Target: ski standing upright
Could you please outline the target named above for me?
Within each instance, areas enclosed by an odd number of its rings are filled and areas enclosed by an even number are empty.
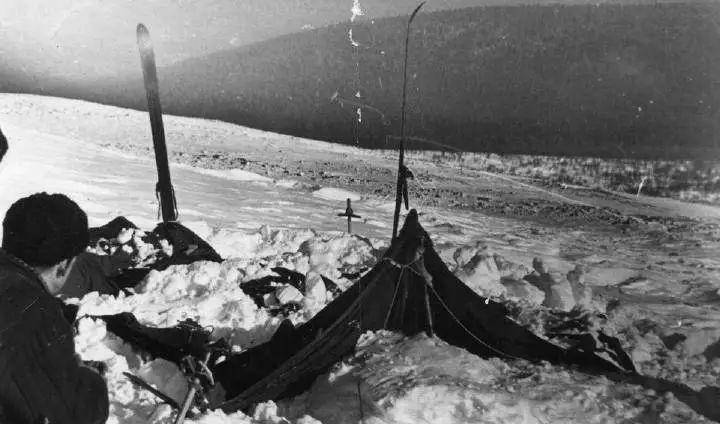
[[[408,20],[406,34],[405,46],[404,67],[401,115],[401,131],[399,151],[398,172],[398,176],[396,190],[396,202],[393,220],[393,224],[392,241],[396,238],[397,234],[401,204],[404,201],[406,209],[409,209],[409,205],[407,179],[412,175],[408,169],[404,164],[405,119],[406,109],[407,70],[408,60],[408,49],[411,23],[425,2],[421,2],[415,9]]]
[[[170,176],[161,105],[159,94],[159,86],[152,43],[148,29],[141,22],[137,27],[137,42],[140,55],[151,126],[158,177],[156,188],[156,195],[160,202],[160,209],[163,222],[172,222],[177,220],[178,216],[175,195]]]

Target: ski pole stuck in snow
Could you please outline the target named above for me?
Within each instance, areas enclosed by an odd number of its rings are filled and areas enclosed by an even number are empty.
[[[361,218],[361,216],[355,214],[351,206],[351,199],[347,197],[346,204],[347,204],[345,212],[343,213],[338,214],[338,216],[343,217],[347,217],[347,231],[349,234],[352,233],[352,218]]]
[[[142,69],[150,119],[158,177],[158,182],[156,186],[156,194],[160,202],[160,206],[163,222],[169,222],[176,221],[178,217],[176,200],[170,176],[161,105],[159,94],[159,86],[152,42],[147,28],[141,22],[137,27],[137,43],[141,58]]]

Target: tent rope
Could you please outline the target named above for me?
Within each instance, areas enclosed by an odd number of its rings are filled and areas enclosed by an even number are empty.
[[[363,405],[363,401],[360,384],[360,380],[358,378],[356,388],[357,386],[357,393],[359,405],[360,419],[360,424],[364,424],[365,420],[365,415]]]
[[[400,286],[402,282],[402,277],[404,272],[404,268],[400,268],[400,273],[397,280],[395,290],[392,301],[388,310],[383,324],[383,328],[387,328],[391,314],[399,293]]]
[[[408,269],[419,277],[425,281],[425,285],[430,288],[435,297],[441,305],[456,323],[469,335],[477,342],[492,351],[502,356],[504,356],[521,361],[523,359],[502,351],[501,350],[490,345],[482,340],[462,323],[443,300],[431,284],[428,284],[424,277],[411,267],[422,259],[422,255],[419,258],[407,264],[401,264],[390,258],[386,258],[383,260],[388,262],[392,265],[403,270]],[[391,305],[391,309],[395,300],[395,296]],[[398,288],[400,281],[398,278]],[[397,286],[396,288],[396,296],[397,294]],[[400,275],[402,277],[402,271]]]
[[[390,263],[392,265],[397,268],[402,269],[400,270],[407,268],[412,270],[411,266],[419,262],[422,258],[422,256],[419,256],[418,258],[409,263],[405,264],[400,263],[388,257],[383,259],[382,261]]]
[[[514,359],[519,360],[523,359],[502,351],[490,345],[482,340],[478,337],[462,323],[446,304],[435,290],[432,285],[427,285],[435,296],[438,301],[448,313],[455,322],[469,335],[476,341],[482,345],[498,354]]]

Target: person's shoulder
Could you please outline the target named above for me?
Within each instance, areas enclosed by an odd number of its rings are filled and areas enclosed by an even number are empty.
[[[25,265],[19,260],[0,249],[0,291],[17,287],[22,288],[26,286],[35,287],[39,288],[38,281],[39,277],[26,265]]]
[[[43,291],[39,286],[37,278],[18,268],[9,266],[0,266],[0,304],[17,299],[21,299],[27,297],[37,297],[38,293],[42,295]]]
[[[34,283],[32,280],[26,281],[5,281],[0,284],[0,314],[6,317],[22,319],[23,315],[34,312],[36,310],[43,311],[56,308],[52,297],[46,292],[32,285]]]
[[[18,321],[29,324],[28,319],[33,316],[50,313],[52,314],[57,308],[54,298],[40,286],[41,283],[32,275],[21,270],[8,269],[7,267],[0,267],[0,321],[6,324],[11,322]]]

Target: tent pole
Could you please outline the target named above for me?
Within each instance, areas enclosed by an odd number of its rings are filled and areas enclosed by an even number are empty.
[[[432,282],[426,282],[423,286],[423,295],[425,304],[427,319],[427,325],[426,332],[429,337],[434,337],[434,332],[431,306],[430,305],[428,286]]]

